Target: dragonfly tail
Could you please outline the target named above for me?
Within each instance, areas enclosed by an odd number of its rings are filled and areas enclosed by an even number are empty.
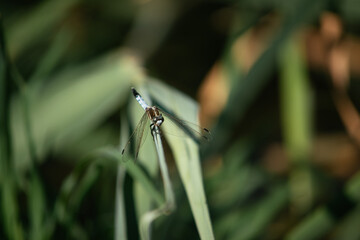
[[[136,99],[137,96],[141,96],[140,95],[135,89],[135,88],[132,87],[131,90],[132,88],[132,92]]]

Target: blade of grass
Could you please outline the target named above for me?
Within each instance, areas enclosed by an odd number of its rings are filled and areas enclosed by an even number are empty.
[[[36,143],[35,143],[30,112],[31,114],[30,103],[30,94],[29,89],[23,78],[15,66],[11,65],[11,75],[14,80],[19,91],[20,104],[21,109],[21,113],[23,117],[24,131],[26,143],[25,143],[27,147],[29,150],[30,160],[30,164],[32,171],[36,171],[34,167],[38,160],[36,147]]]
[[[116,187],[115,192],[116,192],[115,199],[115,213],[114,230],[115,228],[114,239],[117,240],[127,240],[127,231],[126,216],[126,212],[124,196],[124,182],[126,173],[126,169],[120,164],[118,164],[117,173]],[[123,114],[121,118],[120,146],[124,146],[126,143],[130,135],[127,130],[127,123],[126,118]]]
[[[0,185],[3,181],[2,179],[4,175],[9,169],[11,162],[10,155],[11,157],[11,151],[10,126],[10,106],[11,88],[11,84],[9,76],[9,69],[8,58],[5,44],[5,40],[3,28],[2,16],[0,14],[0,164],[0,168],[1,172],[0,177]]]
[[[223,52],[222,60],[222,64],[224,68],[227,77],[230,81],[230,86],[235,86],[236,83],[241,77],[242,79],[244,74],[238,66],[240,64],[235,62],[233,48],[236,41],[237,40],[257,23],[266,14],[262,12],[260,13],[246,13],[242,15],[241,20],[243,19],[245,20],[240,22],[233,31],[226,44],[225,48]],[[239,61],[239,59],[236,60]]]
[[[212,228],[203,185],[198,145],[192,140],[194,139],[172,137],[171,135],[167,135],[166,132],[174,133],[178,132],[180,137],[182,130],[174,125],[166,125],[166,118],[162,127],[165,131],[165,135],[175,158],[176,164],[179,170],[182,182],[183,182],[199,234],[200,234],[201,239],[214,239]],[[197,106],[195,102],[186,96],[175,90],[157,81],[151,81],[148,85],[149,92],[154,99],[164,108],[191,122],[197,123]]]
[[[360,228],[359,230],[360,222],[360,206],[358,203],[358,206],[352,211],[346,217],[337,227],[337,230],[334,235],[332,239],[336,240],[340,240],[344,239],[349,240],[355,240],[360,239]]]
[[[247,163],[251,153],[255,145],[254,139],[251,140],[247,139],[241,139],[233,144],[224,155],[223,160],[223,165],[217,174],[206,180],[206,184],[209,196],[209,200],[211,203],[213,211],[229,211],[229,209],[247,200],[252,193],[266,182],[263,172],[257,167]],[[228,186],[225,189],[224,186]]]
[[[305,219],[288,234],[287,239],[293,240],[293,239],[297,240],[306,239],[317,239],[321,237],[327,233],[335,225],[335,221],[332,214],[330,213],[328,208],[320,207],[315,210]],[[356,173],[346,184],[346,197],[355,202],[360,202],[360,193],[359,195],[360,187],[360,172]]]
[[[59,195],[55,203],[54,208],[54,215],[50,226],[48,226],[49,232],[53,231],[56,222],[59,222],[67,228],[68,233],[74,232],[73,226],[76,225],[75,218],[76,214],[85,195],[96,180],[99,174],[99,170],[96,165],[97,158],[95,159],[87,159],[83,162],[81,162],[71,174],[66,178],[61,187]]]
[[[347,182],[346,187],[346,191],[347,197],[348,195],[350,199],[357,202],[360,202],[360,171],[359,171]]]
[[[302,161],[308,158],[311,144],[311,137],[312,97],[312,92],[306,72],[306,68],[304,60],[301,54],[300,43],[299,39],[294,36],[285,44],[280,56],[281,76],[280,83],[282,110],[282,114],[284,130],[285,143],[290,157],[295,161]]]
[[[10,113],[10,100],[11,94],[10,69],[9,60],[6,47],[4,34],[2,18],[0,14],[0,174],[1,200],[2,216],[4,227],[4,231],[9,239],[22,240],[24,237],[22,225],[18,218],[18,208],[16,196],[17,194],[17,188],[15,183],[13,166],[12,161],[10,131],[9,133],[10,119],[9,120]]]
[[[32,45],[37,42],[41,42],[40,39],[59,22],[64,18],[70,8],[76,5],[80,0],[56,0],[54,1],[42,2],[28,13],[25,17],[20,18],[9,27],[9,35],[8,39],[11,44],[9,50],[10,54],[14,57],[18,56],[21,52]]]
[[[43,236],[45,232],[43,230],[46,217],[46,202],[45,198],[44,189],[41,181],[36,167],[38,162],[36,151],[36,144],[34,139],[32,126],[30,112],[31,112],[30,105],[30,94],[29,89],[27,85],[20,74],[17,70],[15,66],[12,66],[11,74],[19,90],[20,97],[21,101],[21,106],[22,114],[24,117],[23,121],[24,125],[26,141],[26,146],[28,147],[30,155],[30,164],[29,173],[30,177],[29,179],[26,193],[28,197],[28,210],[30,222],[30,239],[45,239]],[[24,185],[24,182],[21,183]]]
[[[118,133],[114,130],[113,126],[109,124],[110,125],[104,125],[100,126],[93,130],[87,133],[83,136],[77,140],[76,145],[71,142],[62,144],[61,149],[53,149],[53,154],[61,154],[61,156],[64,156],[64,159],[81,159],[84,155],[86,153],[91,149],[98,149],[107,146],[115,146],[118,142],[119,137]]]
[[[283,185],[272,187],[266,196],[259,200],[249,205],[244,206],[241,208],[233,209],[230,214],[226,214],[224,218],[217,222],[216,227],[217,238],[236,239],[259,239],[268,225],[278,213],[285,205],[288,199],[288,192],[287,186]]]
[[[161,135],[160,130],[158,126],[154,126],[152,130],[152,134],[155,144],[159,162],[161,172],[164,186],[165,197],[165,201],[164,205],[143,215],[140,221],[141,238],[146,240],[151,239],[151,234],[150,230],[151,224],[154,220],[162,215],[169,214],[174,210],[176,206],[174,194],[167,167],[165,157],[164,150],[162,144]]]
[[[334,226],[334,221],[327,209],[321,207],[312,212],[312,214],[302,221],[295,229],[290,232],[286,238],[286,239],[291,240],[298,240],[319,239]]]
[[[248,211],[249,215],[247,216],[240,213],[240,215],[243,224],[240,223],[233,234],[231,239],[255,239],[263,233],[265,228],[271,223],[278,212],[287,204],[288,196],[288,191],[287,186],[277,186],[272,189],[267,196],[260,201],[257,205],[253,207]]]
[[[40,178],[38,176],[37,172],[32,171],[30,180],[29,187],[27,194],[29,203],[28,204],[28,209],[30,221],[30,234],[29,238],[34,240],[39,239],[49,239],[46,237],[46,231],[44,231],[45,227],[45,223],[47,219],[46,198],[45,198],[43,185]]]
[[[346,217],[337,227],[338,228],[334,235],[335,236],[331,239],[338,240],[344,239],[349,240],[355,240],[360,238],[360,228],[359,230],[360,222],[360,205],[358,204],[356,208],[352,211]]]
[[[296,7],[295,6],[296,12],[284,20],[284,23],[280,30],[277,34],[269,47],[255,63],[245,77],[237,85],[233,87],[225,107],[219,118],[217,123],[213,131],[213,140],[205,150],[207,156],[215,155],[224,151],[225,147],[229,146],[229,141],[232,135],[235,124],[241,120],[246,110],[260,92],[263,87],[268,80],[274,68],[274,65],[279,49],[290,34],[302,24],[316,17],[324,7],[324,1],[314,1],[308,0],[306,1],[295,1]]]
[[[45,54],[37,65],[37,67],[31,76],[29,82],[37,86],[33,86],[35,91],[39,89],[43,85],[42,81],[47,78],[46,77],[54,68],[64,54],[72,39],[71,34],[68,29],[64,27],[64,28],[59,31],[56,35],[54,40],[49,48]]]
[[[24,232],[21,223],[18,218],[18,209],[16,195],[16,187],[13,179],[7,173],[3,175],[3,183],[1,189],[1,201],[2,213],[4,221],[4,228],[7,235],[9,239],[20,240],[24,239]]]
[[[126,213],[126,209],[124,199],[123,185],[124,183],[126,173],[126,169],[122,167],[119,165],[118,167],[116,183],[116,188],[115,209],[115,215],[114,228],[115,230],[114,235],[114,239],[117,240],[127,240],[127,234]]]
[[[97,125],[115,108],[124,103],[127,95],[125,91],[127,90],[131,79],[136,78],[140,71],[129,56],[108,56],[103,59],[85,65],[81,67],[76,67],[61,74],[57,75],[34,103],[32,110],[32,126],[35,143],[37,147],[37,155],[41,160],[51,146],[59,148],[64,144],[68,144],[73,140],[77,139],[92,129]],[[29,150],[26,146],[23,124],[23,118],[19,108],[19,99],[14,99],[11,118],[11,132],[13,137],[14,161],[18,168],[23,169],[29,165]]]
[[[309,161],[312,142],[312,128],[311,124],[313,116],[312,111],[313,111],[312,90],[309,84],[309,80],[306,73],[305,61],[301,55],[300,42],[298,38],[294,36],[285,44],[280,56],[281,75],[280,82],[282,124],[285,144],[287,152],[293,164],[293,169],[290,178],[290,188],[294,209],[300,213],[304,212],[310,208],[312,204],[314,196],[314,189],[313,191],[311,172],[309,168]]]
[[[249,164],[244,164],[241,168],[237,169],[237,173],[228,175],[219,180],[218,185],[211,197],[212,208],[219,210],[228,211],[233,207],[238,205],[248,200],[249,196],[266,183],[266,180],[262,172],[258,168],[254,167]]]
[[[101,157],[103,159],[116,161],[114,162],[119,163],[126,168],[127,171],[131,176],[133,178],[141,184],[143,189],[146,191],[147,195],[151,197],[151,198],[157,205],[161,205],[164,201],[164,200],[161,194],[157,191],[155,186],[153,183],[147,176],[138,164],[135,163],[133,159],[131,159],[124,161],[123,160],[121,153],[118,149],[109,148],[105,148],[98,151],[97,152],[97,156]]]
[[[140,183],[147,193],[148,196],[160,206],[164,201],[159,193],[151,182],[146,176],[138,165],[131,160],[124,162],[121,154],[118,149],[110,148],[98,149],[92,154],[80,162],[72,173],[67,177],[62,186],[54,208],[54,217],[48,227],[48,232],[53,231],[56,221],[58,221],[68,227],[69,234],[73,231],[72,227],[75,222],[75,216],[86,193],[96,180],[99,173],[99,168],[97,167],[102,165],[107,166],[111,166],[120,164],[134,179]]]
[[[8,60],[8,64],[10,71],[10,76],[13,80],[18,88],[22,114],[23,116],[24,131],[26,143],[27,148],[28,146],[29,152],[30,165],[29,172],[30,177],[29,179],[26,193],[28,197],[28,210],[30,222],[30,239],[44,239],[43,235],[44,224],[46,221],[46,203],[44,191],[36,166],[38,162],[36,147],[33,132],[30,111],[31,113],[31,98],[29,89],[26,83],[21,75],[18,71],[15,65],[11,64]]]

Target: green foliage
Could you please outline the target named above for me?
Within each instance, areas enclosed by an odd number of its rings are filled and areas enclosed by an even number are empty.
[[[358,23],[357,1],[346,1],[342,4],[331,1],[277,1],[269,0],[184,3],[180,1],[150,1],[141,4],[137,1],[96,1],[56,0],[35,2],[20,11],[13,3],[2,3],[0,37],[0,239],[148,239],[320,239],[326,237],[333,239],[357,239],[360,235],[359,226],[360,174],[354,174],[346,182],[314,164],[311,153],[314,139],[317,134],[315,109],[324,107],[313,98],[317,90],[302,54],[298,33],[303,27],[316,25],[322,13],[327,10],[335,10],[352,27]],[[216,61],[222,62],[231,87],[227,101],[212,129],[212,140],[204,145],[184,134],[183,130],[166,119],[161,129],[164,137],[148,134],[137,160],[131,155],[122,156],[121,151],[144,112],[132,96],[130,88],[134,86],[145,99],[190,122],[198,124],[199,105],[187,94],[194,95],[201,81]],[[232,51],[237,39],[259,24],[269,13],[278,15],[278,24],[263,52],[246,74],[239,68]],[[267,164],[266,148],[279,140],[289,161],[285,173],[274,173]],[[179,74],[198,81],[193,83],[184,78],[178,83],[171,77]],[[330,132],[340,131],[337,120],[326,120],[335,126]],[[234,34],[223,35],[224,23]],[[267,88],[273,92],[267,96]],[[277,160],[282,156],[271,156]],[[220,15],[222,21],[215,21]]]

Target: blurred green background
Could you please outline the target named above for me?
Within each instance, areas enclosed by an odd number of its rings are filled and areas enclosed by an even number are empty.
[[[163,202],[163,185],[150,133],[137,162],[121,160],[121,150],[140,119],[141,110],[131,95],[130,87],[135,86],[144,97],[192,122],[199,116],[201,125],[211,129],[212,140],[199,146],[178,144],[170,140],[165,142],[166,156],[177,205],[175,212],[159,218],[152,224],[151,239],[360,239],[360,115],[360,2],[355,0],[307,0],[277,1],[273,0],[239,1],[123,0],[119,1],[41,0],[0,1],[0,197],[0,239],[139,239],[140,217]],[[182,159],[187,145],[192,147],[186,158]]]

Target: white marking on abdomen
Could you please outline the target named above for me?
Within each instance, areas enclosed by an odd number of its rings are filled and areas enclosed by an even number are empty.
[[[148,107],[149,109],[149,107],[148,103],[147,105],[143,98],[139,95],[138,96],[137,94],[136,99],[143,109],[146,110]]]

